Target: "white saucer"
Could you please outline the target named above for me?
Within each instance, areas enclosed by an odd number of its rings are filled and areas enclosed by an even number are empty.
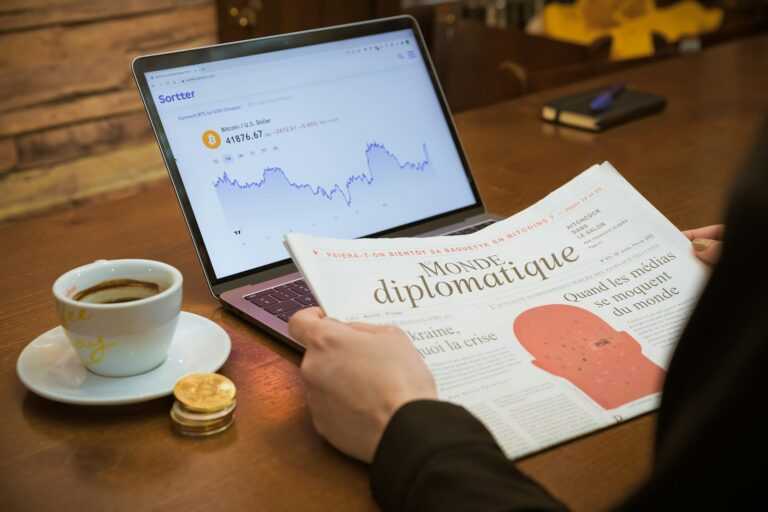
[[[20,379],[29,390],[43,397],[60,402],[87,405],[115,405],[146,401],[170,394],[177,380],[188,373],[197,372],[214,372],[222,366],[229,356],[231,345],[230,337],[220,326],[204,317],[182,311],[166,361],[155,369],[137,376],[116,378],[99,376],[90,372],[82,365],[60,326],[46,332],[27,345],[20,355],[17,364],[17,373]]]

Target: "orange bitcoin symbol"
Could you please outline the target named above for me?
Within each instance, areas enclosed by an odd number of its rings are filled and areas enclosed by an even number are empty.
[[[204,145],[210,149],[215,149],[219,147],[221,143],[221,137],[216,131],[212,130],[208,130],[203,133],[202,138]]]

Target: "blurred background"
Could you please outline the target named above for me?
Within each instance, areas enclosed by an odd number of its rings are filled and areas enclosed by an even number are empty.
[[[768,0],[579,0],[561,3],[542,0],[117,0],[1,0],[0,9],[0,222],[78,203],[129,194],[167,175],[130,73],[130,61],[136,55],[237,40],[406,13],[418,18],[449,103],[454,112],[481,107],[559,85],[639,65],[654,59],[679,58],[737,38],[754,37],[768,29]]]

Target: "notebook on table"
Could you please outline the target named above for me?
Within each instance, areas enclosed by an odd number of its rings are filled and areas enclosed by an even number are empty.
[[[596,111],[591,108],[591,104],[606,88],[600,88],[555,99],[542,107],[542,118],[546,121],[591,131],[601,131],[607,128],[658,112],[664,109],[666,101],[663,97],[653,94],[630,89],[623,90],[620,94],[613,99],[610,108],[600,111]]]

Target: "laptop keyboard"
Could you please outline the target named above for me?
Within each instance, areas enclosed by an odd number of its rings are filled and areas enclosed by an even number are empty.
[[[244,297],[246,300],[286,322],[297,310],[318,305],[308,286],[302,278],[279,286],[254,293]],[[469,234],[480,230],[496,221],[490,220],[447,234],[448,236]]]
[[[273,288],[254,293],[245,297],[244,298],[253,304],[286,322],[297,311],[307,307],[316,306],[317,304],[307,284],[302,278]]]

